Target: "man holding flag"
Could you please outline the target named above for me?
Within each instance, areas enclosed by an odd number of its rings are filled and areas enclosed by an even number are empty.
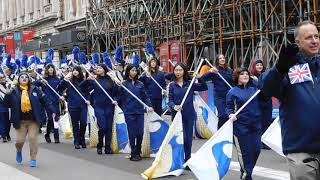
[[[294,32],[295,40],[295,44],[289,45],[281,50],[278,61],[274,67],[262,75],[260,85],[263,92],[268,95],[277,97],[280,101],[280,116],[282,139],[283,152],[286,156],[289,168],[291,180],[313,180],[320,179],[319,167],[320,155],[320,125],[319,121],[320,109],[320,86],[319,81],[320,71],[320,57],[316,56],[319,52],[320,42],[319,37],[319,33],[315,25],[309,21],[299,22]],[[306,108],[301,109],[302,106]]]

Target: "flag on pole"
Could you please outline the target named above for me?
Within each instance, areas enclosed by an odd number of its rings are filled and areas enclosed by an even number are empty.
[[[98,132],[99,128],[98,130],[97,120],[95,116],[93,107],[90,105],[88,105],[87,119],[87,122],[91,123],[90,124],[90,131],[89,144],[91,148],[92,146],[92,148],[97,146],[98,142]]]
[[[169,124],[158,115],[158,114],[154,112],[144,113],[144,135],[142,145],[142,157],[150,157],[150,154],[156,154],[159,150],[162,143],[169,129]]]
[[[112,131],[112,141],[111,148],[114,153],[130,153],[130,147],[128,142],[129,140],[128,136],[127,123],[126,125],[124,114],[122,110],[119,106],[115,106],[114,117],[114,121]]]
[[[233,121],[229,120],[193,155],[191,157],[186,163],[198,179],[203,180],[219,180],[223,178],[226,174],[229,168],[231,161],[232,156],[233,134]]]
[[[218,118],[215,114],[210,108],[204,101],[201,97],[200,95],[196,95],[194,101],[194,107],[197,114],[197,118],[195,124],[195,133],[196,137],[203,139],[209,139],[217,130],[218,122]]]
[[[144,179],[149,179],[171,175],[178,176],[182,174],[184,167],[183,168],[184,160],[184,153],[183,138],[182,117],[181,112],[177,112],[177,113],[162,143],[154,161],[150,167],[141,174]]]
[[[282,143],[281,126],[279,116],[278,116],[269,127],[262,136],[261,139],[262,142],[264,143],[273,150],[277,153],[282,156],[286,156],[283,154]]]

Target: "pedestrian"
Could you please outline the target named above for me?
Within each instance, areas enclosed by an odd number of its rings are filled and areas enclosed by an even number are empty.
[[[262,130],[262,134],[266,131],[271,124],[273,120],[272,117],[272,98],[266,95],[262,92],[260,92],[258,96],[259,96],[259,100],[261,109],[261,116]],[[258,59],[259,60],[254,61],[252,65],[251,72],[251,77],[253,80],[255,85],[258,85],[258,81],[260,76],[266,69],[263,63],[263,61]],[[268,146],[263,143],[262,144],[262,149],[270,149]]]
[[[148,61],[148,69],[146,73],[142,75],[139,79],[144,85],[146,89],[147,94],[151,100],[152,106],[156,113],[160,116],[162,115],[162,97],[166,92],[165,87],[166,89],[166,86],[165,77],[163,72],[159,70],[159,67],[158,62],[156,58],[152,58],[152,59]],[[155,80],[161,87],[161,88],[153,81]],[[150,75],[151,76],[153,77],[151,79]]]
[[[207,90],[207,86],[205,82],[200,78],[198,79],[199,83],[193,83],[189,93],[182,107],[180,106],[185,95],[187,90],[191,83],[188,73],[187,67],[182,63],[177,63],[174,67],[173,72],[174,70],[173,81],[169,85],[169,90],[168,94],[169,98],[168,106],[170,107],[172,114],[172,120],[178,111],[181,111],[182,117],[183,133],[184,141],[185,163],[191,156],[191,152],[193,132],[194,123],[196,118],[196,115],[193,103],[194,91],[203,91]]]
[[[62,93],[65,89],[66,91],[66,100],[68,103],[68,109],[71,119],[72,123],[72,127],[74,139],[74,143],[75,149],[80,149],[80,144],[82,148],[86,148],[85,135],[87,123],[87,107],[90,103],[89,101],[85,100],[80,96],[78,92],[80,92],[84,98],[88,98],[89,94],[89,93],[80,89],[79,85],[84,79],[84,75],[80,66],[75,66],[71,72],[66,75],[64,80],[61,81],[57,88],[59,93]]]
[[[226,84],[223,80],[218,74],[219,73],[231,86],[232,84],[232,71],[228,66],[225,56],[222,54],[218,54],[215,63],[216,67],[211,68],[208,72],[203,75],[203,79],[207,81],[211,80],[213,82],[214,86],[214,102],[216,107],[217,107],[219,123],[218,121],[218,128],[220,128],[228,119],[228,117],[225,111],[226,105],[226,95],[230,89],[229,85]]]
[[[95,69],[97,75],[91,75],[84,81],[80,85],[81,89],[85,89],[89,92],[93,90],[92,96],[93,100],[93,104],[95,115],[97,119],[98,129],[99,127],[98,134],[97,154],[102,155],[102,149],[104,145],[103,141],[105,138],[105,151],[104,149],[105,154],[112,154],[111,145],[112,132],[114,112],[115,108],[115,105],[117,105],[117,101],[111,101],[103,91],[94,80],[96,80],[102,87],[113,99],[117,99],[117,91],[118,89],[116,85],[112,80],[107,74],[108,70],[105,64],[98,64]]]
[[[131,149],[131,154],[130,161],[139,161],[142,159],[140,154],[141,154],[142,143],[144,131],[144,116],[145,108],[142,104],[123,88],[120,87],[119,92],[119,104],[123,111],[127,125],[128,129],[129,141]],[[128,65],[125,71],[125,81],[121,84],[124,86],[134,94],[138,98],[144,102],[144,103],[150,107],[145,110],[149,111],[153,111],[153,108],[151,106],[151,102],[147,94],[144,86],[142,82],[138,80],[138,73],[137,71],[138,67],[133,64],[128,64]]]
[[[50,63],[45,66],[44,75],[43,79],[35,81],[33,84],[36,86],[41,87],[42,90],[55,109],[56,114],[54,120],[52,115],[53,113],[50,109],[46,108],[47,120],[47,128],[45,136],[45,139],[47,143],[51,143],[51,141],[50,134],[52,130],[54,134],[54,141],[55,143],[59,143],[59,133],[58,128],[54,128],[54,121],[58,122],[60,118],[60,112],[59,99],[64,100],[64,98],[62,95],[61,98],[48,86],[51,86],[57,93],[57,87],[60,83],[61,82],[60,78],[58,78],[56,74],[56,70],[54,65]]]
[[[6,142],[11,140],[11,138],[9,134],[10,132],[11,123],[9,119],[9,110],[7,106],[5,104],[3,100],[6,92],[7,87],[6,83],[6,79],[3,73],[1,73],[0,76],[0,114],[0,136],[2,137],[3,141],[3,143],[7,143]]]
[[[252,175],[253,169],[256,163],[260,153],[261,147],[261,111],[258,97],[256,97],[236,116],[236,120],[233,125],[234,129],[233,131],[234,135],[234,143],[237,149],[238,159],[241,169],[240,168],[241,174],[240,179],[247,180],[252,180]],[[258,88],[250,84],[251,82],[249,70],[245,68],[237,68],[233,74],[233,78],[235,86],[228,91],[226,98],[226,112],[229,118],[232,118],[238,109],[248,101],[256,92]]]
[[[279,111],[280,116],[283,152],[286,156],[289,168],[290,176],[290,180],[320,180],[320,174],[319,166],[320,158],[320,125],[319,121],[320,111],[320,85],[319,81],[320,75],[320,57],[318,56],[320,46],[319,33],[314,23],[309,21],[303,21],[298,24],[294,30],[295,44],[288,45],[280,50],[279,58],[275,66],[263,74],[260,81],[260,85],[263,92],[270,96],[274,96],[279,99],[280,103]]]
[[[38,135],[39,125],[45,121],[44,117],[40,112],[42,107],[47,107],[53,112],[53,118],[56,112],[52,105],[47,99],[45,95],[36,87],[31,84],[31,80],[30,76],[26,73],[20,73],[18,77],[18,83],[16,87],[12,89],[6,88],[6,94],[4,100],[5,104],[11,108],[11,119],[13,126],[16,130],[16,150],[17,148],[16,159],[17,163],[22,164],[22,149],[26,139],[27,134],[29,139],[30,154],[30,158],[29,167],[37,167],[37,160],[36,158],[38,150]]]

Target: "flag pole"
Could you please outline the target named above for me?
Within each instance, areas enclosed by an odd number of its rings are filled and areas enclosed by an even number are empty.
[[[220,73],[219,72],[217,73],[222,80],[231,88],[232,88],[232,87]],[[214,67],[208,59],[206,57],[205,61],[212,67]]]
[[[60,99],[61,97],[61,95],[48,83],[46,83],[46,87],[47,85]],[[38,72],[35,71],[33,72],[36,72],[37,76],[41,78],[39,79],[46,80],[42,77],[41,76]]]
[[[150,77],[158,87],[162,90],[164,90],[158,82],[153,78],[151,74],[150,73]],[[143,64],[143,62],[138,65],[143,69],[143,71],[147,74],[148,73],[146,69],[147,68],[143,68],[145,67],[141,64]]]

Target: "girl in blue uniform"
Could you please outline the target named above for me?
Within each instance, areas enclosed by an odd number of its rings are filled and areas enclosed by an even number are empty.
[[[74,143],[75,149],[80,149],[81,144],[82,148],[86,148],[85,138],[85,134],[87,122],[87,105],[91,103],[88,101],[83,100],[82,98],[70,84],[67,80],[69,80],[85,98],[87,98],[89,94],[89,93],[85,91],[81,91],[80,87],[79,89],[79,84],[84,80],[84,76],[83,74],[80,66],[77,66],[73,68],[72,72],[65,76],[65,79],[61,81],[62,82],[58,85],[58,89],[59,93],[62,93],[65,89],[67,98],[66,99],[68,103],[68,110],[71,117],[72,125],[73,129]]]
[[[52,104],[55,109],[55,112],[58,112],[55,117],[54,120],[52,116],[53,112],[50,109],[46,108],[47,120],[47,130],[45,135],[45,139],[47,143],[51,143],[50,134],[53,129],[54,135],[54,139],[55,143],[59,143],[59,133],[57,128],[54,128],[54,121],[56,121],[57,122],[60,118],[59,100],[59,96],[47,85],[49,85],[54,89],[57,91],[57,87],[60,83],[61,79],[57,77],[56,72],[54,65],[50,63],[45,66],[44,75],[44,79],[35,81],[34,84],[35,85],[42,88],[43,91],[46,95],[48,99]]]
[[[203,78],[198,79],[199,83],[195,83],[193,84],[189,93],[182,107],[180,105],[185,94],[190,84],[188,73],[186,66],[181,63],[179,63],[174,66],[173,72],[174,71],[173,81],[169,85],[169,100],[168,104],[171,110],[173,119],[177,111],[181,111],[182,115],[183,133],[184,140],[185,162],[191,157],[192,138],[193,134],[193,128],[196,116],[195,111],[193,104],[194,91],[203,91],[207,90],[207,84],[201,79]]]
[[[10,128],[9,113],[8,108],[3,101],[6,91],[7,86],[6,83],[6,79],[4,75],[5,74],[0,74],[0,82],[1,86],[0,87],[4,87],[2,88],[0,88],[0,135],[2,138],[4,143],[8,141],[10,136],[9,137]]]
[[[117,88],[110,77],[106,74],[108,70],[105,64],[100,64],[96,66],[95,70],[97,77],[90,76],[87,80],[80,84],[80,88],[90,91],[94,90],[92,94],[93,105],[99,128],[98,135],[97,153],[102,155],[103,140],[105,137],[105,154],[112,154],[111,145],[112,130],[113,122],[114,110],[117,103],[116,101],[112,102],[106,95],[103,91],[94,80],[95,78],[98,82],[111,97],[115,99],[117,92]]]
[[[129,141],[131,149],[131,154],[130,161],[141,161],[141,155],[140,157],[144,130],[144,115],[145,107],[137,100],[123,88],[119,88],[119,103],[124,113],[125,119],[127,124],[129,137]],[[122,84],[146,104],[150,107],[147,111],[153,111],[153,108],[151,108],[151,103],[149,98],[146,93],[145,88],[142,82],[138,80],[137,65],[129,64],[125,71],[125,80]]]
[[[246,180],[252,180],[252,172],[260,153],[261,145],[261,112],[258,97],[256,97],[238,114],[234,123],[234,142],[237,150],[239,162],[241,167],[241,179]],[[259,89],[250,84],[250,78],[249,71],[245,68],[236,69],[233,75],[234,83],[238,84],[230,90],[227,94],[226,100],[227,104],[226,111],[229,117],[233,117],[233,114]]]
[[[150,98],[152,105],[152,106],[157,114],[161,116],[162,114],[162,94],[166,92],[161,92],[163,91],[161,90],[166,88],[166,85],[164,73],[159,70],[159,66],[156,59],[154,58],[148,62],[148,74],[145,74],[138,79],[142,82],[143,82],[146,89],[147,94]],[[150,76],[152,76],[162,88],[162,89],[152,80]]]
[[[271,124],[272,122],[272,98],[268,96],[261,92],[259,95],[261,110],[262,116],[261,114],[262,120],[262,133],[264,133]],[[253,63],[253,64],[251,72],[251,77],[255,80],[255,84],[258,84],[258,81],[260,76],[264,71],[265,73],[265,68],[263,64],[263,61],[259,60],[258,60]],[[264,149],[270,149],[267,145],[263,144],[262,147]]]
[[[232,70],[229,68],[224,55],[220,54],[219,54],[216,59],[215,63],[216,67],[212,68],[209,72],[205,73],[202,77],[207,81],[207,80],[211,80],[214,84],[214,101],[216,108],[217,106],[219,122],[218,123],[218,128],[219,128],[228,120],[228,116],[227,116],[225,111],[226,105],[226,95],[230,88],[220,77],[218,74],[219,72],[223,78],[231,85],[232,85]]]

